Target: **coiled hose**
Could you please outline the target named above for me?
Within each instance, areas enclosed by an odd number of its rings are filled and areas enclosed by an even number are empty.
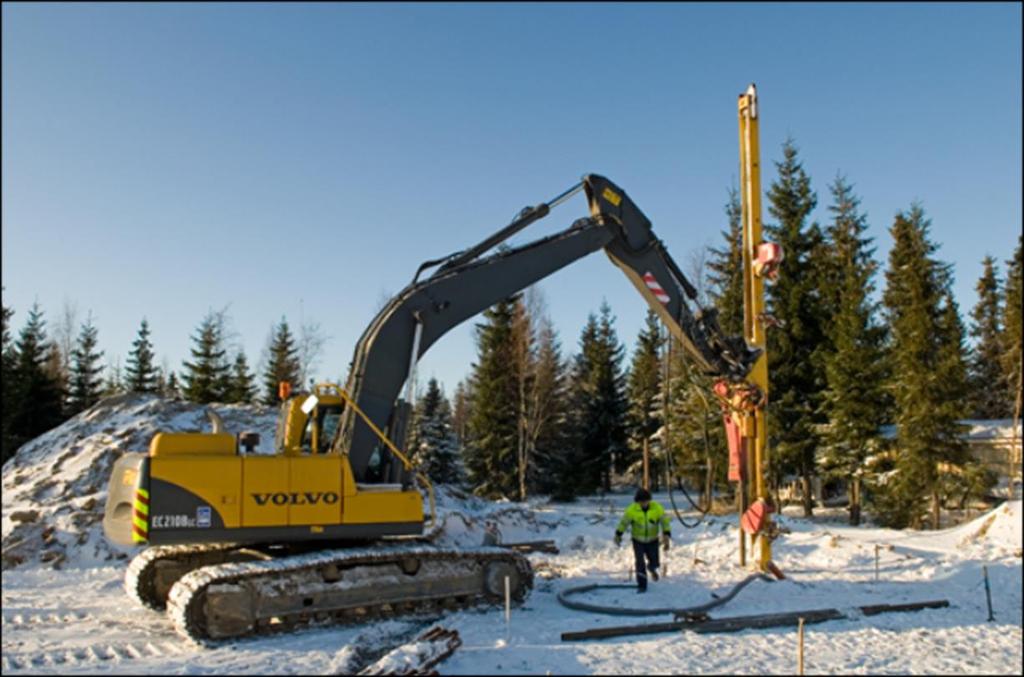
[[[770,578],[760,573],[756,573],[748,576],[738,583],[725,595],[717,598],[711,602],[701,605],[690,607],[635,608],[613,607],[582,602],[572,600],[567,598],[573,595],[583,594],[598,589],[635,589],[636,585],[628,584],[591,584],[570,588],[560,591],[557,595],[558,602],[570,609],[610,615],[627,616],[646,616],[666,614],[672,614],[677,617],[682,617],[700,614],[722,605],[734,598],[742,589],[755,580],[760,579],[771,582]]]

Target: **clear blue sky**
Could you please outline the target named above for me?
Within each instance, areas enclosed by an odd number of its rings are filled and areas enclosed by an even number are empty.
[[[752,81],[759,87],[765,189],[786,136],[794,137],[820,202],[813,218],[827,220],[828,184],[841,171],[856,185],[884,266],[893,215],[919,199],[932,221],[940,257],[955,264],[957,298],[966,317],[983,255],[1008,259],[1021,230],[1021,4],[998,4],[329,4],[3,5],[2,9],[2,276],[4,304],[15,308],[15,331],[36,299],[53,325],[66,298],[95,316],[106,358],[127,355],[142,315],[148,315],[158,356],[177,369],[190,348],[189,336],[208,309],[227,306],[250,363],[257,363],[271,324],[283,314],[296,326],[301,312],[330,335],[319,374],[335,379],[345,376],[355,342],[383,298],[405,286],[420,262],[468,246],[509,221],[522,206],[550,199],[589,171],[604,174],[625,188],[651,219],[672,254],[683,264],[704,245],[719,246],[727,190],[738,177],[736,98]],[[608,299],[621,337],[631,347],[646,311],[643,300],[600,252],[552,276],[540,284],[566,350],[574,350],[586,315]],[[421,379],[435,374],[450,392],[475,355],[469,321],[434,346],[422,362]],[[587,210],[579,196],[515,240],[520,243],[565,227]]]

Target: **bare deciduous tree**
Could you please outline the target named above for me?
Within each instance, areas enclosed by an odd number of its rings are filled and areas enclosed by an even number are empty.
[[[74,349],[76,335],[78,330],[79,314],[78,303],[65,296],[62,308],[54,330],[54,339],[59,352],[59,364],[54,366],[62,386],[66,386],[69,377],[71,354]]]
[[[519,493],[519,500],[526,500],[526,472],[528,461],[527,429],[529,417],[528,394],[532,379],[534,337],[533,322],[524,300],[520,298],[515,305],[513,312],[512,327],[512,357],[517,389],[517,469]]]
[[[300,324],[297,344],[298,352],[300,383],[305,384],[312,379],[317,365],[322,356],[325,343],[330,337],[324,334],[319,322],[308,319],[303,319]]]
[[[527,498],[527,480],[529,467],[536,454],[537,441],[550,422],[553,409],[551,405],[557,391],[557,359],[556,334],[550,318],[547,314],[545,297],[539,287],[531,286],[526,291],[517,308],[513,324],[513,361],[517,376],[518,402],[517,468],[519,492],[519,501]]]

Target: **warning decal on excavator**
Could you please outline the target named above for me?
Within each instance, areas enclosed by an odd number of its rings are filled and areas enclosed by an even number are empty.
[[[669,304],[670,298],[650,271],[644,273],[643,280],[646,285],[660,302],[664,304]]]
[[[616,193],[612,190],[606,186],[601,196],[607,201],[617,207],[621,202],[621,196]]]

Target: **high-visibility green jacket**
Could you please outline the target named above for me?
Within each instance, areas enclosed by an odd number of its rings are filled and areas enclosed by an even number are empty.
[[[616,528],[616,532],[620,534],[625,532],[628,527],[634,540],[642,542],[650,542],[658,539],[659,526],[663,534],[670,535],[671,521],[660,504],[652,500],[646,511],[639,504],[635,502],[628,506],[623,517]]]

